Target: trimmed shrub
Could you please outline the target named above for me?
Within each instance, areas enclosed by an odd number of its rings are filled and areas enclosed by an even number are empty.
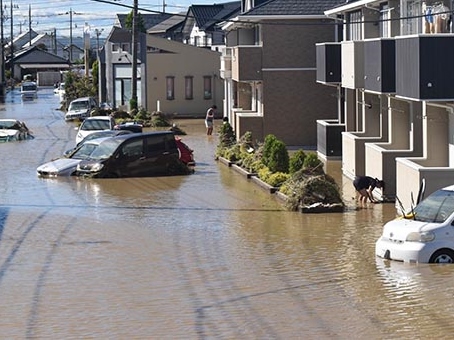
[[[286,146],[283,142],[279,140],[275,140],[271,148],[271,152],[268,159],[268,164],[264,164],[270,168],[271,172],[278,172],[289,173],[289,157],[288,152]]]
[[[303,165],[304,168],[310,168],[312,169],[319,168],[323,167],[323,164],[315,153],[310,153],[305,157]]]
[[[277,139],[274,135],[270,134],[265,137],[265,139],[263,145],[261,155],[262,153],[262,161],[267,167],[271,158],[272,148]]]
[[[230,123],[226,122],[220,126],[219,131],[219,146],[224,147],[229,147],[236,143],[236,136]]]
[[[290,174],[281,172],[275,172],[268,176],[266,183],[274,187],[279,187],[290,178]]]
[[[289,173],[292,174],[299,170],[303,168],[305,159],[306,157],[306,153],[302,150],[298,150],[290,157],[289,164]]]

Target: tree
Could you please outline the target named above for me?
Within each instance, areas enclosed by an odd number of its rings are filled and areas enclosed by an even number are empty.
[[[146,33],[146,29],[143,17],[142,16],[140,13],[138,13],[137,18],[137,27],[138,31],[142,33]],[[125,20],[125,27],[128,29],[132,29],[133,23],[133,11],[131,11],[127,16]]]

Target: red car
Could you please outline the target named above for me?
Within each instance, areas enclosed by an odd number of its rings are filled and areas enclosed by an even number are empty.
[[[175,139],[179,152],[180,157],[179,157],[181,161],[187,165],[192,171],[194,171],[195,165],[195,163],[193,155],[193,150],[190,148],[183,142],[182,141],[180,137],[176,136]]]

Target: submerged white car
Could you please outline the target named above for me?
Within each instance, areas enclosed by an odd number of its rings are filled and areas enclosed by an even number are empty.
[[[14,119],[0,119],[0,142],[13,141],[24,140],[33,138],[28,128],[24,122]]]
[[[69,176],[73,175],[76,169],[78,164],[83,160],[88,159],[92,153],[101,142],[108,138],[100,138],[88,141],[77,148],[71,153],[64,157],[58,158],[46,163],[42,165],[37,168],[37,173],[39,177],[50,177],[65,176]]]
[[[428,197],[419,203],[411,212],[404,217],[400,217],[385,224],[381,237],[376,241],[375,252],[377,256],[386,259],[414,263],[454,263],[454,185],[439,190],[433,193]]]

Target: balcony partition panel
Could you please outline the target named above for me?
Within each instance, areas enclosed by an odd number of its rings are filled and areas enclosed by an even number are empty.
[[[321,44],[316,44],[317,80],[319,82],[325,84],[341,84],[341,47],[340,43],[323,43]]]
[[[396,88],[396,81],[395,74],[396,70],[395,63],[395,39],[374,39],[364,41],[364,89],[370,91],[378,93],[394,93]]]
[[[446,34],[426,34],[416,36],[400,37],[396,38],[396,95],[400,97],[416,100],[445,101],[450,101],[454,100],[454,36]]]
[[[363,41],[343,41],[341,44],[341,76],[342,86],[346,88],[353,89],[359,89],[364,88],[364,51],[363,47],[364,43]]]

